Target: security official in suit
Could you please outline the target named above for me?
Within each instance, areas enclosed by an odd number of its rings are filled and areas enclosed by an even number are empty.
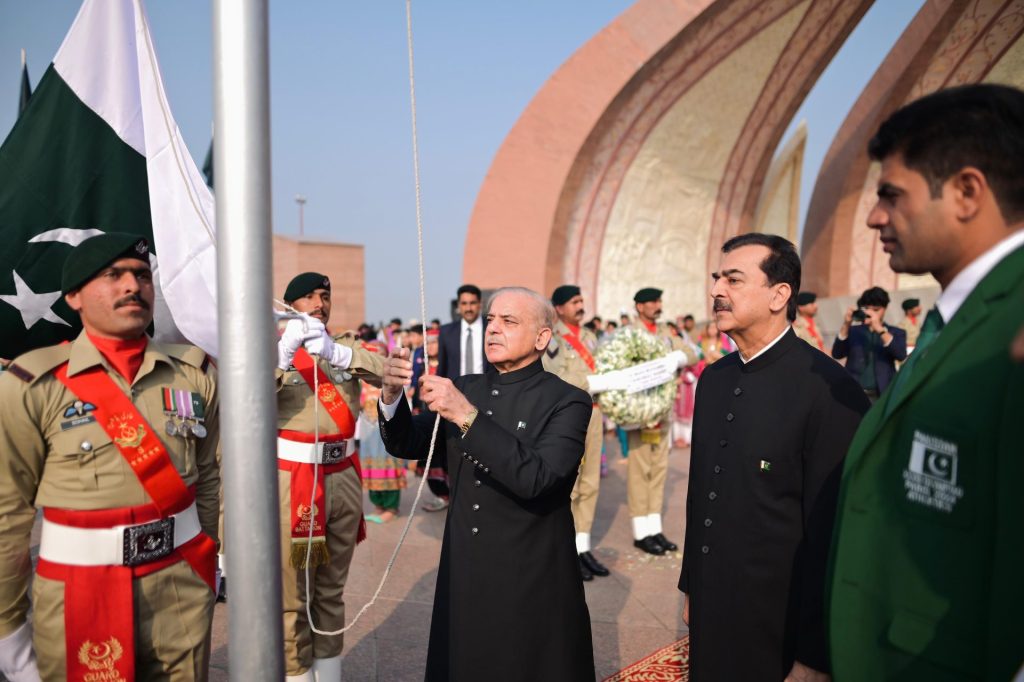
[[[549,302],[533,290],[506,287],[491,296],[487,317],[486,351],[498,374],[461,377],[454,382],[439,376],[423,377],[421,394],[431,412],[412,416],[402,390],[413,374],[408,349],[397,349],[387,360],[380,409],[380,431],[389,452],[396,457],[415,458],[426,456],[437,416],[441,418],[435,449],[449,454],[452,495],[444,532],[431,623],[425,678],[429,682],[547,682],[591,682],[595,676],[589,615],[575,547],[570,498],[584,450],[587,427],[593,413],[590,395],[543,370],[541,358],[549,344],[555,315]]]
[[[662,555],[666,552],[678,550],[678,546],[663,535],[662,514],[664,492],[667,476],[670,440],[670,426],[667,414],[661,423],[651,428],[641,428],[628,431],[627,486],[627,499],[634,537],[634,546],[649,554]],[[683,367],[698,363],[698,357],[692,346],[670,331],[667,324],[657,322],[662,312],[662,289],[644,288],[635,293],[634,299],[637,316],[635,327],[656,337],[670,351],[681,350],[684,355]]]
[[[835,362],[797,337],[789,324],[797,311],[792,292],[799,289],[802,267],[793,245],[779,236],[753,233],[736,236],[725,243],[711,290],[716,325],[733,339],[739,349],[704,369],[697,386],[686,515],[686,534],[679,588],[684,592],[684,617],[691,630],[691,681],[735,682],[779,680],[825,682],[830,668],[825,636],[824,591],[826,569],[843,455],[869,403],[857,383]]]
[[[916,298],[908,298],[902,302],[901,307],[904,313],[904,319],[897,325],[906,333],[908,354],[911,353],[916,345],[919,334],[922,321],[921,314],[922,310],[920,300]]]
[[[597,346],[597,338],[594,332],[581,325],[584,315],[584,303],[579,286],[563,285],[554,290],[551,300],[558,318],[554,327],[551,341],[543,358],[544,368],[578,388],[589,391],[588,375],[595,373],[595,362],[593,356]],[[581,572],[584,581],[592,580],[594,576],[607,576],[611,573],[591,552],[591,530],[594,519],[600,483],[600,466],[603,432],[601,411],[595,402],[587,432],[585,452],[572,494],[572,513],[576,531],[576,545],[579,556]]]
[[[815,318],[818,311],[818,306],[816,302],[817,296],[815,292],[803,291],[796,295],[797,314],[792,326],[797,337],[805,341],[813,347],[824,352],[824,342],[820,331],[816,325]]]
[[[38,349],[16,358],[0,379],[0,672],[10,680],[202,680],[207,678],[219,512],[218,407],[215,372],[203,351],[193,346],[157,344],[144,335],[153,318],[154,288],[147,241],[135,235],[110,232],[84,241],[69,254],[62,275],[62,292],[69,306],[79,314],[84,330],[72,343]],[[30,534],[38,508],[43,512],[39,559],[29,598]],[[30,604],[33,612],[31,628],[25,619]]]
[[[829,602],[831,651],[836,681],[852,680],[1011,680],[1024,663],[1024,494],[1024,365],[1013,363],[1008,350],[1024,319],[1024,91],[997,85],[973,85],[937,91],[891,114],[869,143],[868,154],[881,164],[876,203],[867,218],[896,272],[931,273],[943,288],[935,306],[925,318],[916,349],[889,388],[864,419],[847,455],[833,555]]]
[[[470,374],[476,374],[494,371],[484,352],[484,322],[481,316],[482,304],[482,294],[480,289],[472,284],[464,284],[457,289],[457,309],[460,320],[440,326],[438,362],[438,375],[451,379]]]
[[[871,287],[861,294],[855,307],[848,308],[832,348],[832,357],[836,359],[846,359],[846,371],[860,383],[867,396],[873,401],[888,387],[896,373],[896,363],[906,360],[907,354],[906,333],[901,329],[884,322],[885,313],[890,300],[888,293],[880,287]]]
[[[320,273],[306,272],[291,279],[282,298],[304,318],[289,320],[279,340],[276,377],[278,408],[278,452],[282,553],[285,665],[288,679],[322,682],[340,681],[343,636],[314,633],[307,617],[306,594],[307,562],[310,579],[310,609],[316,629],[332,633],[345,625],[344,589],[355,545],[365,534],[359,461],[354,442],[355,423],[361,409],[359,378],[379,386],[384,357],[370,345],[360,342],[351,332],[334,339],[326,331],[332,307],[330,279]],[[319,434],[316,425],[316,402],[319,406]]]

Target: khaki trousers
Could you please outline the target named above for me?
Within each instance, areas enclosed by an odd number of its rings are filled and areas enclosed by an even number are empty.
[[[660,442],[656,444],[641,443],[641,430],[628,430],[628,441],[629,447],[627,475],[627,501],[631,517],[639,517],[662,512],[664,491],[667,475],[670,443],[669,430],[667,424],[660,429]]]
[[[600,483],[600,470],[603,433],[601,411],[595,405],[587,430],[584,456],[581,463],[577,479],[571,494],[571,511],[577,533],[590,533],[594,519]]]
[[[180,561],[152,574],[133,579],[135,676],[136,680],[187,681],[207,679],[210,649],[210,637],[215,597],[206,582],[196,574],[186,561]],[[64,618],[64,583],[35,575],[32,586],[33,620],[33,642],[41,679],[47,682],[58,682],[66,679],[66,652]]]
[[[330,556],[329,563],[309,568],[312,584],[310,588],[311,603],[310,610],[317,628],[326,631],[340,630],[345,624],[345,609],[343,594],[362,516],[362,486],[354,467],[324,477],[327,550]],[[295,569],[291,563],[291,473],[279,471],[284,647],[286,676],[300,675],[311,667],[314,658],[330,658],[342,654],[343,635],[326,636],[313,633],[307,618],[305,603],[306,569]]]

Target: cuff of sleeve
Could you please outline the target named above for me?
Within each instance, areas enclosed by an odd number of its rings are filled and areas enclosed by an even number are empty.
[[[403,396],[399,394],[394,402],[390,404],[385,404],[382,398],[378,398],[378,408],[380,413],[384,418],[386,422],[392,420],[398,409],[399,403]]]

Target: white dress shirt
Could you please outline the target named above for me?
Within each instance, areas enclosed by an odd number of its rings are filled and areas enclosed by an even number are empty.
[[[466,373],[463,370],[463,360],[466,356],[466,351],[465,347],[467,330],[472,328],[472,337],[474,346],[472,350],[473,354],[473,374],[482,374],[484,371],[484,361],[483,354],[484,350],[483,337],[484,328],[482,316],[478,316],[472,324],[468,324],[464,319],[460,320],[460,336],[459,377]]]
[[[1024,244],[1024,229],[1020,229],[999,242],[973,261],[956,276],[943,291],[937,300],[936,304],[944,322],[948,323],[956,313],[968,296],[980,282],[986,276],[1008,255]]]

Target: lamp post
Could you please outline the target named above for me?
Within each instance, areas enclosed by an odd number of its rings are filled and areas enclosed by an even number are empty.
[[[304,206],[308,199],[303,195],[297,194],[294,199],[298,205],[299,211],[299,215],[298,232],[300,237],[304,235]]]

